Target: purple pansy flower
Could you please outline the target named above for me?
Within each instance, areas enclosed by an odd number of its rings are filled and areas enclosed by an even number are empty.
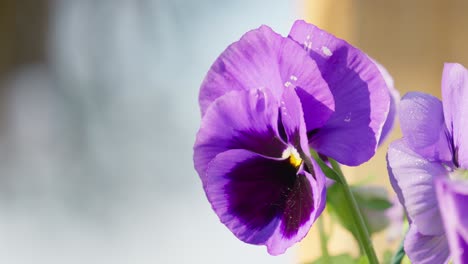
[[[468,168],[468,137],[463,135],[468,128],[468,105],[464,102],[468,101],[468,72],[461,64],[445,64],[442,79],[442,101],[428,94],[414,92],[406,94],[400,103],[400,121],[403,138],[392,143],[389,148],[387,158],[391,183],[406,211],[410,222],[410,227],[404,242],[405,251],[413,263],[444,263],[449,257],[449,250],[441,216],[447,213],[444,209],[439,209],[434,184],[436,178],[454,178]]]
[[[210,203],[220,219],[240,240],[253,244],[266,245],[270,254],[280,254],[304,237],[325,206],[325,178],[315,161],[311,160],[309,150],[310,145],[320,153],[333,157],[344,164],[356,165],[369,159],[374,153],[389,107],[389,98],[385,82],[375,64],[362,52],[312,25],[299,21],[293,27],[289,38],[278,35],[265,25],[248,32],[238,41],[230,45],[216,60],[207,74],[201,88],[199,98],[202,115],[202,120],[194,148],[194,163]],[[316,52],[316,43],[320,48],[320,53]]]

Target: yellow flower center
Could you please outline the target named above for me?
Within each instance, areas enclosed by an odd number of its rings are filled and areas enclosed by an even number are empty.
[[[288,146],[288,148],[282,152],[282,158],[288,158],[289,161],[292,166],[296,168],[299,168],[303,161],[300,156],[297,150],[292,146]]]
[[[451,173],[450,174],[450,178],[456,180],[468,180],[468,170],[460,169],[456,169]]]

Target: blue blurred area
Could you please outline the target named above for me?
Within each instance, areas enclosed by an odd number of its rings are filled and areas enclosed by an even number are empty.
[[[293,249],[281,257],[269,257],[265,248],[247,245],[239,241],[220,223],[206,199],[192,162],[192,148],[200,118],[197,100],[199,86],[212,62],[227,46],[249,30],[266,23],[285,36],[295,18],[293,9],[297,3],[285,1],[216,1],[212,0],[100,1],[52,1],[46,61],[23,66],[2,83],[8,90],[6,130],[0,141],[0,263],[294,263]]]

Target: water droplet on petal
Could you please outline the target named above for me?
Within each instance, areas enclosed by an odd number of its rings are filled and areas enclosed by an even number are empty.
[[[328,56],[332,56],[333,54],[331,50],[327,47],[326,46],[322,46],[322,48],[321,48],[324,55]]]

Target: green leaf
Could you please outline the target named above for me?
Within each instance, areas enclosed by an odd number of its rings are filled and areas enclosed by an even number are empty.
[[[307,264],[359,264],[364,264],[358,262],[348,254],[340,254],[340,255],[328,257],[328,262],[322,257],[319,258]]]
[[[393,204],[387,199],[382,197],[368,197],[362,196],[358,191],[357,193],[353,187],[352,189],[353,193],[357,203],[358,203],[360,208],[366,208],[377,211],[384,211],[392,207]]]
[[[391,264],[401,264],[403,261],[405,256],[404,245],[404,240],[402,240],[399,247],[396,252],[391,261]]]
[[[356,264],[369,264],[369,260],[368,260],[367,256],[362,256],[357,260]]]
[[[353,234],[354,237],[356,235],[351,212],[349,207],[348,207],[346,202],[344,201],[345,197],[344,193],[340,184],[335,184],[327,188],[327,210],[330,212],[331,216],[338,220],[338,223]]]
[[[368,195],[358,188],[352,188],[353,193],[364,221],[368,231],[370,234],[381,231],[383,229],[387,226],[389,221],[384,211],[388,209],[392,204],[385,198],[372,195]],[[356,232],[350,209],[346,205],[345,196],[340,184],[335,184],[327,188],[327,209],[332,217],[336,219],[338,223],[350,232],[354,237],[357,240]]]
[[[374,199],[365,200],[362,205],[368,208],[376,210],[383,211],[388,209],[392,207],[392,203],[386,199],[378,198],[372,198]]]
[[[351,186],[351,189],[356,200],[361,208],[365,208],[370,209],[376,211],[383,211],[393,206],[389,199],[388,194],[384,187],[378,186],[374,186]]]

